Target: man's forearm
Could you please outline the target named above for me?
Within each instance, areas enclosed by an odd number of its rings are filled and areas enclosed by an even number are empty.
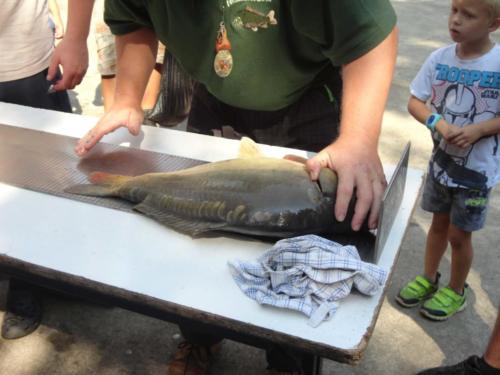
[[[130,105],[135,106],[140,105],[149,78],[155,64],[158,41],[152,29],[142,28],[127,34],[116,36],[117,64],[115,103],[122,105]]]
[[[342,71],[343,81],[342,111],[340,137],[352,141],[358,140],[370,147],[377,147],[383,115],[391,83],[396,61],[398,32],[396,27],[382,43],[366,54],[354,61],[344,66]]]

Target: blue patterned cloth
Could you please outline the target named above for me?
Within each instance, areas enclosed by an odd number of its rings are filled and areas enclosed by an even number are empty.
[[[244,294],[260,303],[299,311],[308,316],[310,326],[317,327],[322,321],[330,319],[337,309],[339,300],[349,295],[353,286],[363,294],[372,295],[376,293],[386,280],[387,272],[376,265],[362,261],[355,246],[344,246],[315,235],[307,235],[278,241],[273,247],[259,258],[256,263],[245,262],[237,260],[228,262],[231,273],[235,281]]]

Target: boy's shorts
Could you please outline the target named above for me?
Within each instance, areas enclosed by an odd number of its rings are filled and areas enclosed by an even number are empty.
[[[424,186],[421,207],[426,211],[434,213],[450,213],[450,222],[459,229],[469,232],[477,231],[483,227],[486,219],[489,197],[491,189],[478,190],[476,189],[454,188],[445,186],[437,182],[431,176],[427,175]]]

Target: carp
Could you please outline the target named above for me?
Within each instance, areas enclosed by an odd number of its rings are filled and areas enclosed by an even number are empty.
[[[133,177],[94,172],[89,175],[90,184],[74,185],[64,190],[69,193],[101,197],[117,197],[136,203],[133,209],[169,227],[194,237],[210,231],[226,231],[250,235],[283,238],[306,234],[327,234],[344,233],[350,231],[350,220],[353,214],[354,202],[351,202],[346,220],[340,223],[334,219],[334,209],[337,181],[337,175],[329,169],[322,169],[318,181],[311,181],[303,163],[284,159],[265,157],[250,139],[243,137],[238,158],[209,163],[173,172],[157,173],[149,173]]]

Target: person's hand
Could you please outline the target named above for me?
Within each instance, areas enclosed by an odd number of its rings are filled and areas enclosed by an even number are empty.
[[[455,125],[449,123],[442,119],[436,125],[436,130],[442,137],[446,142],[448,142],[459,133],[461,132],[461,128]]]
[[[85,41],[78,41],[64,37],[54,50],[48,69],[47,80],[52,82],[56,77],[58,65],[62,66],[62,76],[60,79],[53,83],[53,90],[58,91],[72,89],[77,85],[80,84],[87,70],[88,64],[88,50]]]
[[[335,216],[338,221],[343,221],[346,216],[349,204],[355,190],[357,199],[351,224],[352,230],[359,230],[369,211],[368,224],[369,228],[373,229],[377,227],[377,221],[383,195],[387,186],[387,182],[383,170],[376,148],[366,147],[363,143],[347,142],[340,139],[328,146],[305,163],[312,180],[317,180],[321,169],[325,167],[330,168],[338,174],[338,183],[335,208]]]
[[[459,147],[466,148],[470,146],[483,136],[480,126],[473,124],[461,128],[457,128],[454,132],[450,134],[447,140],[448,143],[455,145]]]
[[[139,134],[144,115],[142,109],[139,107],[121,106],[115,105],[110,109],[110,111],[103,115],[95,127],[90,130],[84,137],[79,140],[75,148],[75,152],[79,157],[83,156],[105,135],[112,132],[120,127],[126,127],[132,135],[137,135]]]

